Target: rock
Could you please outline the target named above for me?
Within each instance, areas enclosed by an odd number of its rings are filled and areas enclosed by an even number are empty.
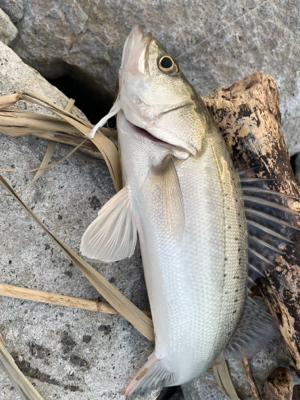
[[[0,41],[7,45],[8,44],[13,40],[14,40],[18,33],[17,29],[10,19],[8,15],[0,8]]]
[[[0,95],[4,95],[19,92],[26,90],[34,92],[47,98],[64,108],[68,102],[68,98],[63,93],[53,86],[35,70],[23,62],[18,55],[17,55],[7,46],[0,41]],[[34,112],[39,112],[49,115],[53,114],[39,106],[21,101],[17,103],[16,108]],[[72,112],[76,115],[82,118],[86,118],[82,112],[76,107],[74,107]]]
[[[153,345],[143,337],[121,317],[106,315],[98,313],[0,297],[0,332],[17,364],[46,400],[54,399],[69,400],[123,399],[124,390],[139,368],[143,365],[153,349]],[[0,196],[0,276],[3,283],[94,300],[100,295],[81,273],[13,199]],[[65,162],[45,171],[43,176],[32,186],[21,194],[22,198],[57,236],[78,252],[81,237],[87,227],[97,215],[96,204],[98,208],[114,195],[113,185],[105,163],[77,151]],[[11,49],[0,42],[0,95],[21,91],[25,88],[48,98],[60,106],[65,107],[68,99],[56,88],[52,86],[34,70],[23,63]],[[93,264],[106,278],[142,309],[149,309],[142,269],[139,248],[130,260],[106,264]],[[39,166],[47,146],[47,141],[39,138],[29,137],[13,138],[0,133],[1,168],[31,169]],[[0,399],[16,400],[17,394],[4,372],[0,368]],[[2,173],[17,191],[27,185],[33,174]],[[58,144],[52,161],[58,161],[70,151],[70,146]],[[19,102],[16,107],[25,110],[45,113],[44,109],[31,103]],[[154,391],[148,399],[153,400],[158,396]],[[84,118],[77,108],[73,111]]]
[[[8,15],[13,23],[14,23],[20,20],[23,16],[23,1],[21,0],[0,0],[0,8],[2,8],[4,12]]]
[[[46,77],[58,77],[68,73],[89,77],[98,85],[100,90],[113,94],[123,46],[126,37],[134,25],[141,23],[165,46],[170,53],[179,59],[182,69],[201,96],[206,96],[214,89],[223,85],[227,86],[258,70],[273,77],[278,84],[280,93],[280,107],[283,117],[283,132],[289,149],[292,155],[300,150],[299,143],[300,76],[297,71],[300,58],[298,22],[299,11],[297,2],[289,2],[288,6],[283,2],[261,2],[262,6],[255,0],[244,0],[237,2],[226,0],[217,5],[203,0],[195,2],[175,1],[150,3],[146,0],[135,2],[109,0],[105,2],[97,2],[70,0],[51,0],[42,2],[38,0],[29,0],[24,3],[24,17],[17,24],[19,34],[12,46],[25,62],[37,69]]]

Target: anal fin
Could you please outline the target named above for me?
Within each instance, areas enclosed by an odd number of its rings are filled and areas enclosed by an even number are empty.
[[[127,388],[125,392],[125,396],[129,396],[126,398],[132,399],[135,395],[140,394],[145,391],[152,388],[156,388],[166,386],[172,384],[173,378],[173,374],[166,369],[161,361],[155,355],[154,351],[150,356],[145,364],[137,373]]]

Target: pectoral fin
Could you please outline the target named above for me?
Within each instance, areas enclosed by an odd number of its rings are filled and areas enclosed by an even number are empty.
[[[155,196],[155,199],[150,203],[152,204],[156,203],[164,206],[158,209],[163,209],[163,213],[160,217],[160,225],[165,225],[165,229],[168,236],[180,243],[183,233],[185,221],[185,215],[183,199],[179,180],[173,159],[169,156],[160,166],[151,168],[143,186],[143,190],[144,196]]]
[[[80,250],[84,256],[102,261],[109,262],[120,260],[132,256],[135,249],[137,238],[137,231],[130,201],[128,187],[125,187],[105,204],[99,212],[97,217],[86,230],[82,238]]]

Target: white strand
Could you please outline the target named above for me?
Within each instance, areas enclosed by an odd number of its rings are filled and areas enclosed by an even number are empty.
[[[265,1],[254,8],[248,12],[239,17],[238,18],[221,29],[217,31],[203,40],[192,47],[183,53],[176,57],[177,60],[186,54],[188,54],[189,53],[191,49],[195,50],[195,48],[219,33],[224,30],[228,28],[230,26],[234,24],[239,20],[250,14],[265,4],[271,1],[269,0],[265,0]],[[195,62],[199,60],[199,59],[195,60],[193,61]]]

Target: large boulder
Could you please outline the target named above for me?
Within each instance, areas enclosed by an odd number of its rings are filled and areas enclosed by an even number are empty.
[[[0,332],[17,364],[46,400],[62,399],[93,400],[100,398],[104,400],[123,399],[123,393],[130,380],[152,352],[153,344],[144,338],[124,318],[86,311],[0,297]],[[0,197],[0,269],[1,283],[94,300],[99,299],[99,294],[81,273],[15,201],[8,197]],[[105,163],[77,151],[65,162],[45,171],[43,176],[32,186],[21,194],[22,198],[60,239],[78,252],[81,237],[88,225],[92,222],[101,206],[114,195],[114,188]],[[61,107],[65,107],[68,101],[65,95],[51,85],[36,71],[27,65],[9,48],[0,42],[0,96],[26,89],[46,97]],[[149,309],[142,269],[140,253],[138,248],[135,255],[129,260],[107,264],[95,264],[96,269],[100,272],[140,308]],[[39,138],[29,137],[13,138],[0,133],[1,168],[33,169],[39,166],[47,146],[47,141]],[[0,399],[17,400],[16,390],[0,367]],[[16,190],[23,189],[34,174],[2,173]],[[58,143],[53,160],[57,161],[66,155],[72,148]],[[46,112],[42,107],[19,101],[17,108],[34,112]],[[83,117],[79,110],[74,108],[73,112]],[[157,396],[153,393],[149,398],[154,400]],[[1,195],[6,193],[0,188]]]
[[[13,23],[17,22],[18,21],[22,18],[23,14],[23,0],[0,0],[0,7],[10,18]]]
[[[76,74],[80,79],[84,75],[94,81],[104,93],[113,93],[121,58],[122,48],[126,38],[132,27],[137,24],[143,24],[167,49],[171,54],[178,57],[183,70],[202,97],[206,96],[214,89],[224,85],[228,86],[257,70],[273,77],[278,84],[280,93],[280,105],[283,118],[283,129],[288,147],[292,155],[300,150],[298,125],[300,104],[299,50],[298,7],[297,2],[261,2],[261,8],[256,0],[244,0],[237,2],[226,0],[219,4],[202,0],[191,2],[180,0],[153,3],[146,0],[137,2],[109,0],[105,1],[51,0],[47,1],[29,0],[24,3],[24,16],[17,24],[19,35],[12,45],[13,50],[27,63],[35,68],[47,77],[58,77],[68,73]]]
[[[8,15],[0,8],[0,41],[7,45],[14,40],[18,33],[17,29],[10,19]]]

